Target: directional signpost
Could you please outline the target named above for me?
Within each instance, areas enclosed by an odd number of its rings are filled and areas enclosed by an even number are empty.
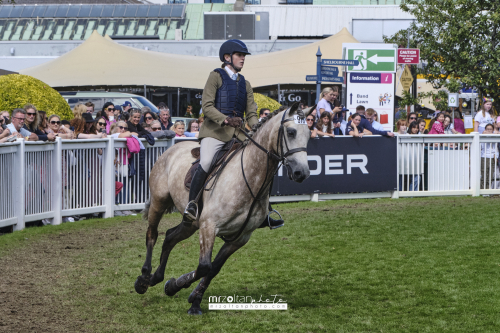
[[[348,49],[347,56],[349,60],[356,60],[360,63],[357,65],[348,65],[348,71],[351,72],[355,71],[366,72],[396,72],[396,65],[397,61],[396,56],[396,49]]]
[[[338,68],[330,65],[345,66],[350,65],[354,66],[358,65],[358,61],[348,61],[340,59],[321,59],[322,54],[318,46],[318,50],[316,54],[317,58],[317,71],[316,75],[306,75],[306,81],[316,81],[317,86],[316,91],[316,103],[318,103],[321,90],[321,82],[334,82],[343,83],[344,81],[343,77],[338,76],[339,71]]]

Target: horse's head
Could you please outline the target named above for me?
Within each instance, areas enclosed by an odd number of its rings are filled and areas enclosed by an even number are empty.
[[[306,122],[306,118],[315,107],[304,110],[302,110],[299,103],[294,103],[289,109],[285,110],[283,115],[280,114],[281,125],[283,126],[283,132],[280,136],[278,146],[276,151],[279,156],[284,158],[283,164],[287,169],[289,178],[294,181],[300,183],[309,177],[310,173],[309,169],[306,149],[310,136],[310,131]]]

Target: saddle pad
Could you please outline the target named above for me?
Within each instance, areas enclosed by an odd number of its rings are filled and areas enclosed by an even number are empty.
[[[223,160],[231,153],[238,148],[242,144],[239,142],[235,142],[232,146],[230,151],[227,150],[231,142],[230,141],[224,145],[218,153],[217,157],[215,161],[212,165],[209,172],[209,177],[215,172],[222,163]],[[200,147],[192,148],[191,152],[192,156],[197,159],[192,165],[187,172],[184,181],[185,187],[189,192],[191,182],[195,172],[200,162],[199,158],[200,156]]]

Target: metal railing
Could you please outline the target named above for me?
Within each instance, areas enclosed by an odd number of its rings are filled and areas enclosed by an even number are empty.
[[[60,224],[63,217],[103,212],[103,217],[113,217],[115,211],[142,209],[149,198],[149,176],[155,162],[177,140],[157,140],[152,147],[143,138],[144,151],[135,155],[129,165],[126,139],[64,140],[58,138],[55,143],[25,142],[21,139],[15,142],[0,145],[0,227],[13,225],[15,230],[24,229],[25,222],[48,219],[54,224]],[[500,183],[499,152],[500,135],[481,135],[474,133],[467,135],[432,135],[418,136],[402,135],[397,137],[398,189],[393,192],[371,193],[323,194],[315,193],[281,197],[272,197],[270,201],[301,201],[305,200],[392,197],[440,196],[449,195],[483,195],[500,194]],[[121,191],[116,195],[114,190],[122,185]]]

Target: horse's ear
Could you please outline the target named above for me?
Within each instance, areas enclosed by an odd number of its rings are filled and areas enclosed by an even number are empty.
[[[287,115],[292,116],[300,109],[301,111],[301,105],[300,107],[301,103],[300,102],[296,102],[290,107],[289,112],[289,114]]]
[[[304,111],[305,117],[306,117],[311,114],[312,111],[314,111],[317,105],[315,105],[307,109],[303,110]]]

